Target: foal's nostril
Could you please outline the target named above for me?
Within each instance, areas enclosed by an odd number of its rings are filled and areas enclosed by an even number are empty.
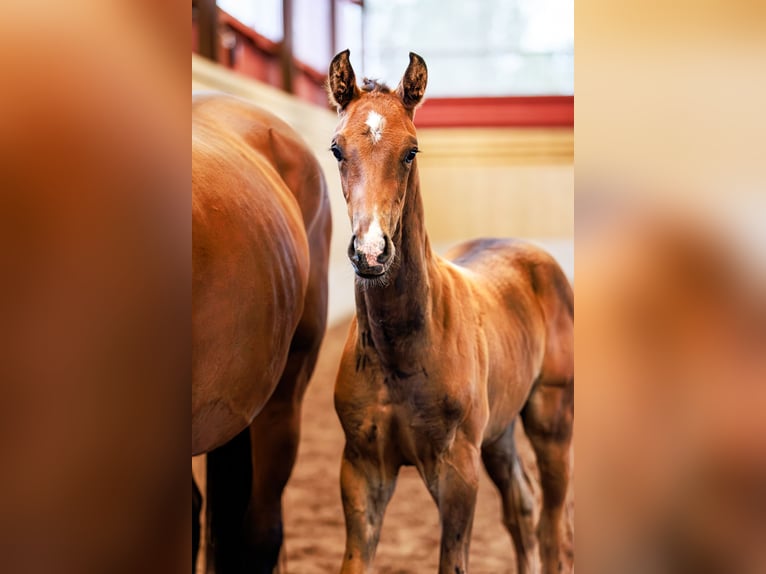
[[[382,253],[377,257],[377,261],[382,264],[386,263],[390,259],[391,253],[391,243],[389,237],[386,235],[384,235],[384,249]]]
[[[353,235],[349,244],[347,252],[349,258],[355,261],[358,257],[356,249],[356,235]]]

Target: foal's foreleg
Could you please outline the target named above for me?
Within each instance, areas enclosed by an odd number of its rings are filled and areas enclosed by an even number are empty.
[[[469,548],[478,488],[479,448],[464,438],[458,436],[447,454],[436,467],[436,489],[430,479],[432,493],[438,505],[442,532],[440,550],[439,574],[465,574],[468,570]]]
[[[341,469],[341,492],[346,525],[346,545],[340,574],[361,574],[371,571],[372,565],[380,535],[385,510],[394,491],[399,465],[379,458],[364,458],[347,443],[344,453]]]

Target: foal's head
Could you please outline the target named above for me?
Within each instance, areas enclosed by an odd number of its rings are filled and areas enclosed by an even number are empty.
[[[349,61],[349,50],[337,54],[330,65],[328,85],[330,100],[338,109],[340,120],[332,141],[331,150],[338,161],[343,193],[347,204],[352,230],[352,236],[348,250],[348,255],[357,274],[362,278],[384,280],[395,258],[396,247],[392,239],[400,228],[403,206],[409,178],[418,150],[416,133],[413,121],[415,109],[423,98],[427,81],[426,64],[420,56],[410,52],[410,62],[399,85],[393,91],[384,85],[365,79],[361,90],[356,84],[354,72]]]

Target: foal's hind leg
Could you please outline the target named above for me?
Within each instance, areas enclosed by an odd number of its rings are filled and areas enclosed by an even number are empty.
[[[561,546],[561,522],[569,480],[570,460],[570,449],[574,411],[574,388],[572,379],[547,384],[544,380],[535,388],[521,413],[525,431],[535,451],[540,475],[543,498],[543,502],[538,529],[538,535],[543,572],[547,574],[559,572],[564,568],[560,558]]]
[[[534,498],[528,484],[528,479],[517,453],[514,438],[515,419],[506,429],[501,437],[493,443],[482,447],[482,459],[490,477],[498,489],[502,498],[503,510],[503,521],[512,538],[516,553],[517,571],[520,574],[534,573],[539,571],[539,562],[534,553],[536,540],[534,524]]]

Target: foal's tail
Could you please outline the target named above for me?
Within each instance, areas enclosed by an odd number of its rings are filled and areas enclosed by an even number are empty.
[[[243,523],[250,499],[252,479],[251,439],[249,427],[227,443],[207,454],[206,519],[207,530],[206,541],[207,571],[224,572],[238,571],[238,563],[244,549]]]

